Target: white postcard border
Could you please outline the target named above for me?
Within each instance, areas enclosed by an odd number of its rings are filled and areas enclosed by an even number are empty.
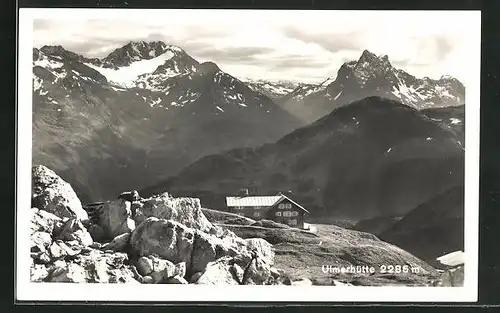
[[[270,302],[424,302],[477,302],[478,280],[479,180],[479,119],[480,79],[480,31],[481,15],[480,11],[442,11],[438,12],[412,11],[389,11],[398,14],[421,14],[425,23],[425,14],[453,14],[460,15],[464,22],[470,23],[470,50],[467,62],[470,74],[463,83],[466,87],[465,212],[465,274],[463,287],[346,287],[322,286],[238,286],[172,285],[88,284],[53,283],[31,283],[29,272],[30,263],[28,229],[28,210],[31,206],[32,92],[32,71],[33,19],[38,18],[71,19],[96,18],[129,18],[165,16],[164,10],[109,9],[57,9],[21,8],[19,12],[18,89],[18,115],[17,120],[18,132],[17,169],[16,247],[16,296],[17,300],[38,301],[144,301],[167,302],[187,301],[218,302],[247,301]],[[387,11],[343,11],[343,14],[380,14]],[[299,12],[297,11],[272,11],[282,17]],[[201,10],[189,10],[194,14],[212,14]],[[272,14],[268,11],[259,11],[257,15]],[[243,10],[244,14],[252,14],[251,10]],[[326,14],[324,10],[317,14]]]

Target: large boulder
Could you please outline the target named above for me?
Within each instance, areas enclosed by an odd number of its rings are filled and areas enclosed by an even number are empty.
[[[205,233],[199,230],[190,228],[177,222],[170,220],[161,220],[155,217],[150,217],[138,226],[131,236],[130,243],[131,249],[139,256],[146,256],[155,254],[162,258],[170,261],[174,263],[185,262],[188,266],[188,272],[192,273],[205,270],[207,264],[224,256],[238,256],[248,261],[251,259],[251,254],[243,239],[235,237],[221,238],[211,234]]]
[[[87,220],[88,218],[87,212],[82,208],[82,204],[69,183],[60,178],[55,172],[42,165],[32,167],[32,206],[49,212],[61,218],[65,217],[70,218],[74,217],[81,220]]]
[[[208,263],[212,262],[223,256],[230,255],[236,255],[240,252],[228,246],[225,246],[223,241],[215,236],[197,231],[199,232],[195,232],[195,236],[193,248],[191,266],[190,270],[193,272],[204,271]]]
[[[138,208],[137,218],[139,223],[143,221],[139,219],[145,219],[149,217],[155,217],[159,219],[172,220],[185,225],[185,226],[205,232],[214,232],[214,227],[208,220],[202,212],[200,202],[200,200],[196,198],[174,198],[164,192],[163,194],[141,200],[141,204]]]
[[[239,279],[236,275],[237,269],[231,269],[238,266],[231,257],[224,257],[212,262],[207,265],[206,269],[201,275],[201,276],[194,281],[195,284],[214,285],[240,285]]]
[[[137,262],[137,269],[139,274],[145,276],[150,276],[152,279],[152,281],[147,283],[168,283],[167,281],[172,278],[176,276],[183,277],[186,273],[186,264],[183,262],[175,264],[167,260],[162,259],[152,255],[147,257],[141,257]]]
[[[102,232],[101,237],[112,239],[119,235],[132,232],[136,227],[135,221],[131,218],[132,214],[130,202],[119,198],[118,200],[110,201],[100,205],[93,214],[94,219]],[[96,233],[94,229],[92,233]]]
[[[139,256],[146,256],[155,254],[159,257],[170,261],[174,263],[186,262],[186,264],[191,264],[191,257],[193,249],[194,239],[195,235],[194,230],[174,221],[166,220],[161,220],[151,216],[138,226],[131,235],[130,242],[131,249]]]
[[[270,265],[274,265],[274,260],[275,254],[274,250],[271,244],[264,239],[260,238],[248,238],[250,239],[245,239],[245,242],[248,248],[249,249],[257,254],[258,258],[263,261]]]

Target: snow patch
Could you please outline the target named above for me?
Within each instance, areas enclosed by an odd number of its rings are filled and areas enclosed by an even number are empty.
[[[342,89],[334,98],[334,100],[337,100],[341,95],[343,91]]]
[[[239,105],[243,107],[247,107],[247,105],[242,103],[239,103]]]
[[[429,141],[433,139],[432,137],[427,137],[426,140]]]
[[[162,101],[161,98],[156,98],[158,99],[154,100],[150,103],[150,107],[153,107],[158,104]]]
[[[436,260],[442,264],[444,265],[451,266],[455,266],[459,265],[464,264],[464,260],[465,256],[464,252],[460,250],[461,251],[455,251],[442,256],[437,258]]]
[[[462,120],[455,118],[450,118],[451,125],[452,124],[459,124],[463,121]]]
[[[139,76],[144,74],[153,72],[155,70],[166,61],[172,58],[174,55],[171,51],[167,51],[159,56],[151,59],[137,61],[130,64],[130,65],[119,68],[117,70],[110,68],[104,68],[88,63],[84,63],[88,66],[92,68],[100,73],[107,78],[108,81],[115,83],[122,87],[134,87],[134,82]]]
[[[61,62],[55,61],[48,58],[47,56],[43,55],[42,54],[42,58],[34,62],[35,67],[36,66],[40,66],[44,68],[54,69],[61,68],[64,64]]]
[[[224,110],[218,106],[215,107],[219,110],[219,111],[224,112]]]

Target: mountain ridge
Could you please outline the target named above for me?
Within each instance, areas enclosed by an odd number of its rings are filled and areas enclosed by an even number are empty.
[[[112,69],[99,66],[100,61],[89,59],[58,46],[51,46],[33,50],[33,147],[33,160],[59,171],[64,178],[70,181],[86,200],[96,201],[111,197],[122,190],[133,189],[154,183],[156,179],[164,179],[200,157],[223,150],[244,146],[251,146],[273,141],[295,128],[298,123],[295,118],[275,104],[271,99],[250,89],[234,77],[222,71],[213,63],[200,63],[193,59],[192,66],[186,66],[188,73],[183,73],[181,63],[174,56],[158,66],[148,77],[137,75],[151,85],[153,80],[156,85],[151,90],[134,86],[119,86],[106,77]],[[165,74],[166,70],[178,67],[176,75]],[[128,60],[132,54],[122,53]],[[169,47],[165,46],[165,53],[169,53]],[[124,50],[133,51],[133,46]],[[149,61],[155,59],[152,53]]]
[[[341,107],[310,125],[296,129],[275,142],[252,148],[236,149],[205,157],[183,169],[179,174],[155,186],[141,190],[141,194],[153,194],[167,190],[178,195],[199,197],[211,208],[224,208],[224,197],[235,193],[240,188],[248,188],[252,194],[274,194],[288,189],[315,216],[335,216],[340,219],[357,219],[368,218],[384,214],[403,214],[444,188],[460,183],[463,179],[463,150],[453,132],[444,128],[418,111],[396,101],[374,96]]]
[[[393,67],[387,55],[378,56],[365,49],[359,59],[343,63],[340,67],[335,78],[331,77],[326,79],[323,83],[313,86],[299,87],[280,99],[283,107],[296,116],[302,118],[305,123],[310,123],[327,114],[338,107],[369,96],[381,96],[389,99],[398,100],[404,104],[419,109],[454,106],[463,105],[465,100],[465,88],[459,80],[448,75],[442,75],[440,79],[418,78],[400,69]]]

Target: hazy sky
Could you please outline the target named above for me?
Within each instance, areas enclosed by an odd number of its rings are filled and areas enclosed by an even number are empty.
[[[34,21],[34,46],[51,45],[61,45],[71,51],[90,57],[104,57],[113,50],[131,41],[141,41],[160,40],[180,47],[200,62],[215,61],[223,71],[238,77],[292,80],[307,82],[320,82],[336,74],[343,62],[358,59],[365,48],[377,54],[387,54],[392,64],[418,77],[428,76],[435,79],[445,74],[462,79],[467,76],[467,60],[470,47],[476,39],[475,28],[468,20],[467,12],[351,11],[306,11],[216,10],[157,10],[153,11],[111,10],[88,10],[76,13],[66,9],[58,14],[46,14]]]

